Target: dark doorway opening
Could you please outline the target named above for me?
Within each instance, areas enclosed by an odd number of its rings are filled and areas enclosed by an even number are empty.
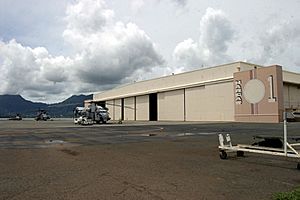
[[[152,121],[157,121],[157,117],[158,119],[157,114],[157,93],[153,93],[149,95],[149,120]]]
[[[106,106],[106,102],[104,101],[99,101],[101,102],[97,102],[97,105],[102,107],[105,108]]]
[[[121,120],[124,120],[124,98],[122,98],[121,101]]]

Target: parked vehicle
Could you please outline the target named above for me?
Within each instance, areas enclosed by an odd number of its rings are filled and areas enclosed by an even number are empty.
[[[74,123],[76,124],[87,125],[97,123],[97,124],[101,123],[105,124],[106,122],[110,120],[109,114],[107,109],[97,105],[94,103],[93,103],[86,108],[84,107],[76,107],[74,110]]]
[[[287,112],[287,121],[292,122],[296,122],[294,121],[300,122],[300,112],[298,111],[290,111],[292,112]]]
[[[296,111],[291,113],[293,114],[293,115],[295,119],[295,121],[300,122],[300,112],[298,111],[299,112]]]
[[[14,120],[18,121],[22,120],[22,118],[20,114],[15,114],[17,115],[8,119],[10,120]]]

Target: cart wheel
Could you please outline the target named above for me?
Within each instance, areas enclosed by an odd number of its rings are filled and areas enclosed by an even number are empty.
[[[223,159],[227,159],[227,153],[223,150],[222,149],[219,153],[220,158]]]
[[[297,164],[297,169],[300,170],[300,163]]]
[[[237,157],[243,157],[244,156],[244,152],[242,151],[237,151]]]

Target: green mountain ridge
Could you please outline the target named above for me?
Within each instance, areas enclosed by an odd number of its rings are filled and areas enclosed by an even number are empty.
[[[83,106],[85,100],[92,99],[92,95],[74,95],[63,101],[59,103],[49,104],[36,102],[32,102],[23,98],[21,95],[0,95],[0,118],[9,117],[14,117],[17,113],[24,117],[35,117],[39,109],[45,109],[51,117],[73,117],[73,109],[78,106]]]

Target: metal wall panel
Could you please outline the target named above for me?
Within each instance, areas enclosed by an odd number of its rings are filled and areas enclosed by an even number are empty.
[[[136,96],[140,95],[140,96],[149,94],[150,93],[154,93],[174,90],[177,89],[183,89],[185,85],[191,85],[198,84],[204,82],[209,82],[218,80],[227,79],[233,78],[233,73],[239,71],[248,70],[254,68],[254,65],[247,63],[238,62],[214,67],[205,68],[189,72],[188,72],[166,76],[150,80],[147,80],[126,85],[118,87],[114,89],[99,93],[94,94],[93,100],[100,101]]]
[[[285,83],[283,88],[284,92],[284,108],[287,109],[300,109],[300,85],[297,85]]]
[[[173,91],[158,93],[158,120],[175,121],[184,121],[184,91],[182,88],[181,90],[177,90]]]
[[[294,86],[290,86],[289,92],[290,98],[290,105],[294,108],[300,109],[300,88],[299,84],[298,86],[292,85]]]
[[[136,120],[149,120],[149,95],[145,95],[141,96],[137,96],[136,99]]]
[[[135,120],[135,98],[133,97],[129,97],[131,98],[125,98],[124,101],[124,120]]]
[[[106,106],[108,109],[109,114],[111,119],[114,120],[115,120],[114,111],[114,100],[109,100],[111,101],[106,101]]]
[[[115,99],[114,110],[114,120],[120,120],[121,118],[121,99]]]
[[[233,84],[230,80],[230,82],[202,86],[200,87],[189,88],[185,90],[186,114],[186,121],[234,121],[234,103],[233,88]]]

